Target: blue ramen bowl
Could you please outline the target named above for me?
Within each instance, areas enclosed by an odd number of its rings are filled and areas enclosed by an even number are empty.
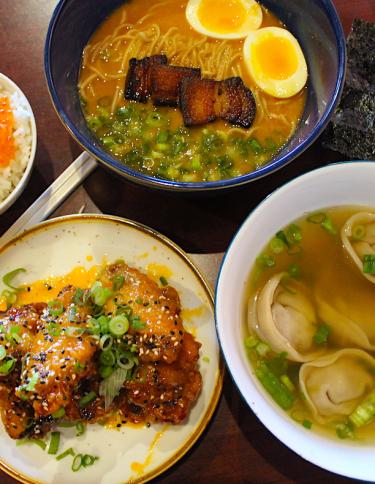
[[[146,175],[126,166],[103,150],[99,142],[87,126],[81,107],[77,85],[83,49],[94,32],[101,23],[114,9],[123,4],[125,0],[96,0],[93,5],[93,0],[60,0],[52,16],[47,35],[45,49],[45,71],[51,97],[60,119],[77,142],[105,166],[122,176],[140,184],[168,190],[189,192],[206,191],[236,187],[265,176],[283,167],[297,157],[315,141],[325,128],[339,100],[345,77],[346,57],[345,38],[341,23],[331,0],[261,0],[262,4],[276,15],[299,40],[308,64],[309,72],[308,94],[305,109],[300,123],[292,137],[284,148],[268,164],[253,172],[234,178],[210,182],[198,182],[192,183],[171,181]]]

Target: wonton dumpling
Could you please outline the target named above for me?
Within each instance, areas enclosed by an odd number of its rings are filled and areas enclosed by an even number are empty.
[[[266,284],[254,300],[249,304],[249,322],[250,330],[254,330],[260,338],[269,344],[274,352],[287,352],[289,360],[301,362],[310,360],[322,354],[322,350],[315,350],[313,340],[317,327],[317,321],[314,307],[305,295],[293,285],[293,293],[284,288],[281,282],[288,275],[283,272],[272,277]]]
[[[360,212],[349,218],[344,225],[341,231],[341,236],[344,247],[347,251],[354,262],[360,270],[361,274],[374,284],[375,282],[375,275],[367,274],[363,273],[363,259],[365,255],[375,255],[375,214],[367,212]],[[359,240],[353,240],[353,229],[359,226],[364,226],[365,230],[364,236]]]
[[[300,387],[306,397],[306,401],[314,416],[319,423],[324,424],[338,417],[348,417],[375,386],[375,359],[365,352],[358,349],[344,349],[302,365],[299,374]]]

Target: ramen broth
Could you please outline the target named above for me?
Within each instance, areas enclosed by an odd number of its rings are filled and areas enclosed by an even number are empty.
[[[150,5],[147,0],[133,0],[114,11],[99,27],[93,35],[84,51],[79,79],[79,86],[83,109],[88,125],[100,140],[104,149],[130,167],[147,174],[163,178],[188,182],[211,181],[238,176],[255,170],[269,162],[291,137],[301,117],[306,99],[306,88],[292,98],[281,100],[269,96],[258,89],[247,73],[242,56],[243,40],[221,40],[207,38],[193,30],[186,20],[185,11],[187,0],[167,0]],[[170,64],[202,68],[202,76],[218,80],[239,75],[254,94],[257,106],[256,118],[250,129],[238,128],[221,121],[194,128],[184,128],[181,112],[178,108],[154,107],[150,101],[147,105],[124,100],[124,85],[130,57],[140,58],[161,53],[168,55]],[[282,26],[281,22],[263,7],[263,26]]]
[[[286,353],[275,352],[271,349],[272,343],[259,337],[259,332],[255,330],[251,322],[254,317],[254,301],[259,305],[260,295],[267,282],[282,272],[286,273],[281,282],[282,290],[290,298],[299,291],[310,300],[317,314],[313,346],[308,350],[312,353],[317,352],[322,354],[305,358],[305,363],[318,360],[345,348],[335,337],[329,323],[321,318],[319,310],[319,301],[324,300],[344,316],[343,322],[348,320],[361,321],[361,326],[368,335],[374,324],[375,304],[375,285],[366,279],[344,249],[340,232],[346,221],[355,213],[368,210],[355,207],[344,207],[324,210],[317,214],[308,214],[282,230],[264,249],[258,258],[250,276],[246,293],[246,319],[248,323],[246,330],[245,346],[247,355],[254,371],[260,380],[257,368],[265,362],[276,361],[276,367],[272,362],[270,366],[280,383],[281,373],[287,375],[286,388],[291,381],[290,393],[293,399],[293,404],[284,409],[294,420],[307,428],[335,437],[375,442],[375,422],[373,418],[368,424],[358,428],[350,424],[347,429],[348,417],[340,416],[329,418],[327,422],[318,421],[306,401],[306,395],[302,390],[299,375],[304,362],[289,361]],[[360,365],[368,370],[371,383],[375,388],[375,367],[358,359]],[[293,240],[293,234],[300,241],[290,243],[290,248],[274,241]],[[361,350],[371,357],[375,356],[374,351],[362,347]],[[365,395],[357,399],[356,406],[365,400]],[[275,299],[271,310],[275,313]],[[347,348],[360,347],[348,344]],[[323,223],[323,215],[329,223]],[[344,333],[344,325],[338,330]],[[256,346],[260,342],[259,351]],[[320,336],[315,340],[316,335]]]

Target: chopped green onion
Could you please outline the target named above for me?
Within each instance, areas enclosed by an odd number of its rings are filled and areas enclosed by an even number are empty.
[[[91,288],[90,292],[93,302],[98,306],[104,306],[104,305],[109,298],[113,295],[113,293],[109,288],[105,287],[103,287],[101,282],[97,281],[96,281]]]
[[[23,438],[25,439],[21,439],[17,440],[16,445],[17,446],[19,446],[27,444],[33,444],[37,445],[43,450],[45,450],[47,446],[47,445],[43,440],[39,439],[35,439]]]
[[[64,407],[59,408],[56,412],[52,413],[52,417],[55,419],[59,419],[63,417],[64,415],[65,417],[65,411]]]
[[[75,426],[76,424],[73,422],[60,422],[56,425],[58,425],[58,427],[66,428],[70,428]]]
[[[267,366],[265,362],[260,362],[259,367],[254,371],[257,377],[261,383],[271,396],[278,405],[285,410],[289,409],[293,406],[294,398],[293,394],[288,390],[270,370]]]
[[[49,446],[48,453],[49,454],[53,455],[57,453],[59,447],[60,441],[60,432],[56,431],[51,433],[51,438]]]
[[[365,237],[366,233],[366,229],[365,225],[357,225],[353,227],[352,232],[352,237],[353,239],[358,241],[363,239]]]
[[[324,228],[328,233],[332,235],[336,235],[337,234],[337,230],[333,223],[333,222],[329,216],[327,214],[325,218],[321,224],[322,228]]]
[[[316,212],[311,214],[307,217],[307,221],[314,224],[322,224],[326,217],[326,214],[323,212]]]
[[[76,435],[77,437],[81,436],[85,433],[86,427],[84,423],[80,422],[78,422],[75,427],[76,427]]]
[[[280,381],[284,384],[287,389],[292,392],[295,390],[295,386],[291,380],[290,379],[288,375],[285,374],[280,377]]]
[[[98,320],[94,318],[92,318],[88,321],[87,326],[87,327],[90,333],[94,335],[96,335],[100,334],[101,330],[101,326]]]
[[[100,326],[100,332],[103,334],[107,334],[109,331],[109,319],[107,316],[101,315],[103,316],[99,316],[99,317],[97,320]]]
[[[20,290],[19,288],[12,285],[13,284],[13,280],[17,275],[21,273],[25,273],[27,271],[23,268],[18,268],[4,275],[2,279],[4,284],[12,289],[17,291]]]
[[[270,268],[275,266],[276,262],[274,258],[273,257],[266,254],[263,254],[257,258],[257,264],[262,268]]]
[[[146,326],[146,324],[142,321],[141,320],[139,316],[136,316],[131,319],[131,326],[133,330],[138,331],[139,331],[145,328]]]
[[[367,254],[369,255],[365,255],[363,261],[363,272],[366,274],[375,274],[375,254]]]
[[[143,299],[139,297],[138,296],[135,300],[136,303],[140,305],[144,304],[143,303]]]
[[[109,408],[112,403],[114,399],[119,393],[128,374],[128,370],[122,369],[123,368],[118,368],[107,378],[103,380],[100,384],[99,391],[100,396],[104,396],[105,404],[105,411]]]
[[[25,386],[25,390],[31,392],[35,390],[35,387],[37,383],[39,380],[39,373],[36,371],[35,370],[32,376],[29,380],[28,384]]]
[[[329,335],[330,335],[330,329],[327,325],[321,324],[320,324],[313,338],[315,343],[318,345],[322,345],[327,343]]]
[[[112,280],[112,287],[113,291],[117,291],[121,289],[123,286],[125,281],[125,277],[122,275],[118,275],[120,276],[115,276]]]
[[[108,351],[111,347],[113,343],[113,338],[109,334],[105,334],[100,338],[100,342],[99,344],[100,348],[104,351]]]
[[[68,321],[71,322],[76,322],[77,310],[76,306],[73,305],[69,310],[68,313]]]
[[[62,314],[64,310],[63,304],[61,300],[54,300],[48,302],[49,313],[53,316],[58,316]]]
[[[82,462],[83,456],[82,454],[77,454],[74,458],[72,464],[71,469],[73,472],[77,472],[82,466]]]
[[[284,243],[285,246],[290,247],[290,244],[284,232],[284,231],[280,230],[282,231],[277,232],[275,237],[279,240]]]
[[[48,332],[51,336],[56,337],[58,337],[61,333],[61,327],[59,324],[55,323],[49,323],[47,327]]]
[[[259,340],[255,337],[252,335],[251,335],[245,338],[245,347],[248,349],[252,349],[256,347],[259,343]]]
[[[128,331],[129,327],[129,322],[127,318],[124,314],[119,315],[115,316],[109,321],[109,330],[112,335],[116,337],[119,337],[123,335]]]
[[[131,353],[127,352],[123,352],[117,359],[117,365],[121,368],[126,370],[130,370],[134,366],[135,362],[134,357]]]
[[[111,366],[102,366],[99,368],[99,372],[101,376],[103,379],[107,378],[113,374],[114,368]]]
[[[349,421],[347,423],[339,424],[336,427],[336,432],[337,436],[341,439],[352,438],[354,438],[354,434],[353,427],[352,423]]]
[[[163,285],[161,286],[167,286],[168,284],[168,283],[167,279],[163,276],[162,275],[159,279],[161,284]]]
[[[269,345],[263,342],[259,342],[255,348],[256,353],[260,356],[263,357],[267,355],[270,351],[270,349]]]
[[[361,427],[368,424],[374,420],[375,416],[375,390],[373,390],[356,408],[349,417],[349,421],[357,427]]]
[[[99,457],[94,456],[87,454],[86,453],[83,457],[82,462],[84,467],[87,467],[93,465],[95,461],[99,459]]]
[[[17,325],[12,327],[11,327],[9,331],[9,337],[14,340],[18,343],[20,343],[22,339],[20,335],[19,334],[21,330],[21,327]]]
[[[302,422],[303,427],[305,427],[307,429],[311,429],[312,427],[312,422],[310,420],[306,419],[305,418]]]
[[[301,242],[302,240],[302,233],[301,229],[298,225],[294,224],[291,224],[286,230],[286,237],[290,244],[297,244]]]
[[[104,366],[113,366],[115,363],[116,359],[114,354],[112,350],[109,350],[101,352],[99,360]]]
[[[288,268],[288,274],[292,277],[297,279],[300,278],[301,274],[301,267],[297,264],[290,264]]]
[[[69,326],[69,327],[64,328],[65,335],[70,336],[68,337],[73,337],[82,335],[85,331],[85,329],[80,327],[73,326]]]
[[[97,398],[97,394],[93,391],[91,391],[79,400],[79,407],[82,408],[86,407],[88,405],[92,402]]]
[[[83,304],[84,291],[80,288],[77,288],[73,297],[73,302],[74,304],[79,306],[83,306],[84,302]]]
[[[285,250],[286,246],[284,242],[279,238],[275,237],[276,238],[272,239],[269,245],[272,252],[276,254],[280,254],[281,253]]]
[[[56,459],[58,461],[62,460],[63,459],[68,456],[75,456],[75,452],[74,452],[73,448],[70,448],[65,451],[57,456]]]
[[[8,356],[3,359],[3,363],[0,366],[0,374],[3,375],[7,375],[14,369],[16,362],[16,361],[13,357],[9,356]]]
[[[1,294],[2,298],[6,300],[7,306],[11,306],[13,304],[17,301],[17,292],[13,291],[10,291],[6,289],[4,289]]]
[[[0,361],[4,359],[6,356],[6,350],[4,346],[2,345],[0,345]]]
[[[265,362],[270,371],[277,377],[281,377],[282,375],[286,375],[288,369],[287,352],[283,352]]]

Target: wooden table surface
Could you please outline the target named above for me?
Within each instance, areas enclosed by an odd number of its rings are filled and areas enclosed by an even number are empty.
[[[223,252],[241,223],[253,207],[279,185],[306,171],[340,159],[338,155],[322,149],[318,140],[310,149],[286,168],[237,192],[203,199],[197,199],[149,190],[121,180],[99,167],[85,182],[58,210],[58,214],[75,213],[83,204],[88,208],[93,201],[102,212],[126,217],[148,225],[168,236],[188,252]],[[219,483],[230,480],[237,483],[345,482],[346,480],[306,462],[273,437],[246,406],[227,374],[221,401],[210,425],[200,440],[185,457],[157,482],[192,482]],[[49,19],[56,2],[52,0],[0,0],[0,71],[14,80],[27,95],[35,114],[38,132],[38,144],[35,167],[29,184],[19,201],[0,218],[0,234],[4,232],[23,212],[77,156],[81,151],[62,126],[53,109],[48,93],[44,76],[43,59],[44,42]],[[375,22],[375,0],[334,0],[346,31],[355,16]],[[0,484],[9,484],[17,482],[0,471]]]

